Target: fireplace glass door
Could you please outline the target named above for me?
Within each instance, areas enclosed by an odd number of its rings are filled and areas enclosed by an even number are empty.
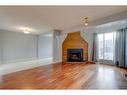
[[[67,61],[70,62],[82,62],[83,60],[83,49],[67,49]]]

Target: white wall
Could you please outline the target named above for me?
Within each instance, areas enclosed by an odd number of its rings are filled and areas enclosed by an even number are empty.
[[[39,59],[40,61],[40,59],[51,58],[49,59],[53,58],[53,33],[48,33],[44,34],[37,36],[39,35],[26,34],[15,32],[10,31],[0,30],[0,63],[10,63],[21,62],[33,60]]]
[[[28,35],[21,33],[6,31],[1,31],[0,34],[3,38],[2,39],[2,44],[3,42],[2,46],[3,50],[2,48],[2,55],[3,59],[2,57],[3,63],[17,62],[24,61],[25,61],[33,59],[36,59],[37,55],[36,51],[37,41],[37,36],[35,35]]]
[[[62,44],[65,39],[67,35],[68,34],[62,34],[56,37],[58,38],[56,38],[57,44],[57,48],[56,46],[57,50],[56,52],[57,52],[56,60],[59,62],[62,62]]]
[[[53,38],[52,33],[50,36],[46,34],[47,35],[43,35],[37,36],[39,35],[26,34],[15,32],[5,31],[1,30],[3,31],[0,31],[0,61],[2,61],[0,67],[0,75],[4,75],[10,73],[15,72],[32,68],[45,65],[51,64],[53,63],[52,59],[53,45]]]
[[[43,34],[38,36],[38,55],[39,59],[46,58],[53,58],[53,33],[49,33],[47,34]]]
[[[2,64],[2,35],[0,33],[0,64]]]
[[[3,38],[3,55],[0,48],[0,60],[1,58],[1,53],[3,56],[3,62],[5,63],[21,61],[25,61],[38,58],[41,59],[50,58],[55,59],[54,62],[58,62],[62,61],[62,44],[65,39],[67,35],[67,33],[62,33],[58,35],[54,34],[54,32],[40,35],[39,36],[33,35],[29,35],[21,33],[13,32],[1,31],[0,34]],[[89,30],[87,31],[83,29],[78,30],[81,31],[81,36],[88,42],[89,46],[89,60],[91,60],[93,43],[93,30]],[[54,45],[54,41],[56,45],[55,47]],[[1,42],[0,45],[1,47]]]
[[[88,60],[92,61],[90,60],[92,60],[92,56],[93,46],[93,33],[94,29],[86,30],[84,30],[84,29],[80,31],[80,33],[82,37],[83,39],[84,37],[84,41],[85,39],[88,43]]]

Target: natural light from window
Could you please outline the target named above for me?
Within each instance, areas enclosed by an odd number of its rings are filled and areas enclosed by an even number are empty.
[[[98,55],[99,59],[108,60],[113,60],[113,55],[114,41],[113,42],[114,37],[113,32],[108,33],[98,34]]]

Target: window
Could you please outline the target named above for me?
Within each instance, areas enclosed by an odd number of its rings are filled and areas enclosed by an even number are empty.
[[[99,59],[103,59],[103,34],[98,34],[98,39],[99,43],[98,41],[98,46],[99,50],[98,48],[99,55]]]
[[[112,32],[110,33],[108,33],[98,34],[98,57],[99,59],[108,60],[113,60],[113,54],[114,44],[113,37],[114,39],[113,34],[115,33]]]

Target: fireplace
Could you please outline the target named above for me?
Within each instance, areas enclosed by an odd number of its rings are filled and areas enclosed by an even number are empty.
[[[67,61],[70,62],[83,62],[83,49],[67,49]]]
[[[81,37],[80,32],[74,32],[72,33],[68,33],[67,37],[65,39],[62,44],[62,64],[65,64],[69,62],[81,62],[81,64],[83,60],[83,62],[88,60],[88,44],[85,40],[85,39]]]

